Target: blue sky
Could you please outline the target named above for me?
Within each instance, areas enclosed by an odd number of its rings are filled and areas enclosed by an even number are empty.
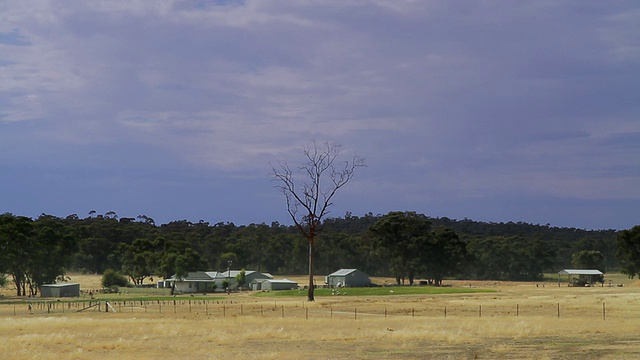
[[[270,177],[270,162],[300,163],[301,147],[313,140],[339,143],[346,158],[358,153],[368,163],[336,197],[331,216],[413,210],[430,216],[487,221],[517,221],[592,229],[629,228],[640,223],[640,4],[635,1],[460,1],[366,0],[278,1],[52,1],[0,2],[0,211],[35,217],[41,213],[85,216],[92,210],[133,217],[144,213],[160,223],[183,219],[244,224],[276,221],[289,224],[284,201]]]

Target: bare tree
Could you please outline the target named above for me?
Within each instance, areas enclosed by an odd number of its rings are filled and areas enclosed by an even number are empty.
[[[297,227],[309,243],[309,274],[308,301],[314,301],[314,284],[313,279],[315,238],[318,233],[322,220],[329,212],[329,208],[332,204],[332,200],[337,191],[349,182],[353,178],[356,168],[365,166],[364,159],[355,155],[348,161],[339,161],[340,145],[327,142],[318,145],[315,141],[303,147],[304,161],[294,174],[286,161],[279,161],[277,167],[272,164],[274,178],[279,184],[275,187],[282,192],[286,199],[288,212]]]

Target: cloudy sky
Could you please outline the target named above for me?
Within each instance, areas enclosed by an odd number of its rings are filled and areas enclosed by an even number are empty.
[[[1,1],[0,6],[0,211],[33,217],[46,213],[59,216],[114,211],[122,218],[145,214],[160,223],[183,219],[242,224],[278,221],[289,225],[283,196],[274,187],[270,164],[284,159],[293,165],[300,163],[302,146],[312,140],[339,143],[346,159],[356,154],[365,158],[367,166],[336,197],[331,216],[381,214],[397,210],[413,210],[430,216],[487,221],[517,221],[592,229],[625,229],[640,223],[640,4],[636,1],[486,1],[368,0],[68,1]]]

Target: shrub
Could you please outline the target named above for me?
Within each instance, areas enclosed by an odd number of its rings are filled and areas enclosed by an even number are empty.
[[[128,281],[126,277],[112,269],[108,269],[104,271],[102,278],[102,285],[105,289],[113,286],[124,287],[128,286]]]

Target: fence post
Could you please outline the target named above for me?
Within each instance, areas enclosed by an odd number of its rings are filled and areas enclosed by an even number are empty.
[[[308,319],[308,308],[305,308],[305,318]]]
[[[557,306],[557,317],[560,318],[560,303],[558,303]]]
[[[286,317],[284,315],[284,306],[281,307],[282,318]]]
[[[445,305],[444,310],[444,316],[446,319],[447,315],[447,308]]]
[[[516,304],[516,317],[520,316],[519,315],[519,304]]]
[[[603,320],[606,320],[606,306],[604,302],[603,301],[602,308],[602,312]]]
[[[482,307],[480,304],[479,307],[478,312],[480,318],[482,315]]]
[[[357,308],[354,308],[354,320],[357,320]]]

